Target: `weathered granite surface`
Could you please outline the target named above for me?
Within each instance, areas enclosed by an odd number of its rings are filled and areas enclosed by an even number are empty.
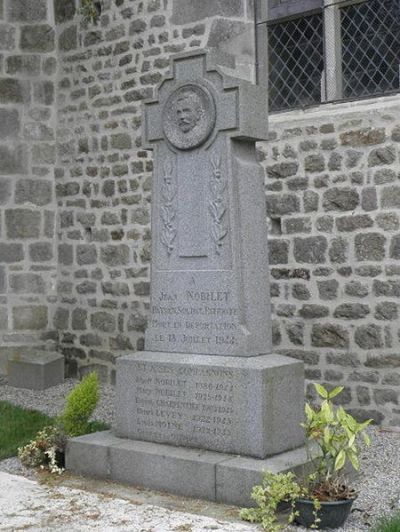
[[[205,52],[175,57],[171,65],[171,73],[159,86],[157,98],[145,103],[144,142],[154,153],[152,204],[152,253],[150,322],[146,332],[145,349],[152,351],[182,352],[235,356],[252,356],[271,352],[271,339],[266,217],[262,174],[255,156],[255,142],[267,136],[267,98],[264,90],[249,83],[223,78],[215,68],[208,67]]]
[[[115,432],[117,436],[138,440],[144,440],[262,458],[301,446],[304,440],[303,430],[300,426],[304,405],[304,372],[302,362],[277,355],[267,355],[245,359],[241,357],[213,356],[152,352],[143,352],[118,359],[117,365],[117,391]]]
[[[9,357],[8,364],[8,381],[10,386],[35,390],[42,390],[61,383],[64,379],[64,357],[58,353],[42,351],[38,352],[34,351],[25,351],[21,353],[15,353]]]
[[[117,481],[186,496],[241,506],[254,506],[254,501],[250,498],[251,488],[262,480],[263,471],[285,472],[291,469],[301,473],[308,458],[304,447],[262,460],[251,458],[241,459],[234,455],[147,442],[135,441],[117,437],[109,431],[82,436],[68,441],[66,456],[66,467],[72,472],[89,476]]]

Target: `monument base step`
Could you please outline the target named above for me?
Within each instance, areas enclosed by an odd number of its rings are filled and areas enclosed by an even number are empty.
[[[261,482],[263,471],[268,470],[276,473],[290,471],[301,474],[307,471],[308,460],[305,447],[298,448],[264,459],[259,459],[209,451],[120,438],[116,437],[111,431],[105,431],[74,438],[68,442],[66,456],[66,469],[76,474],[115,481],[174,494],[240,506],[254,506],[250,496],[252,487]]]

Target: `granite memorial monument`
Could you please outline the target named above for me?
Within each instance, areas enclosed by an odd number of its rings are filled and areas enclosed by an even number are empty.
[[[263,173],[256,160],[255,142],[267,139],[267,97],[265,89],[240,80],[225,77],[215,68],[209,68],[205,51],[173,57],[171,71],[158,88],[157,97],[145,104],[143,126],[144,146],[153,151],[151,311],[145,338],[145,351],[118,358],[116,415],[114,431],[76,438],[69,445],[66,466],[74,471],[202,498],[240,504],[248,504],[251,486],[258,481],[263,469],[284,470],[299,466],[305,459],[301,426],[304,400],[303,364],[299,361],[272,353],[266,217]]]

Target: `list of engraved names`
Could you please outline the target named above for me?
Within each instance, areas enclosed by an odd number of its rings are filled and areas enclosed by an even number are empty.
[[[173,367],[157,363],[143,362],[138,362],[136,366],[134,406],[138,434],[145,438],[152,437],[159,440],[177,433],[187,434],[191,439],[208,435],[224,438],[232,437],[232,427],[237,414],[235,407],[233,394],[235,377],[231,369],[181,366]]]

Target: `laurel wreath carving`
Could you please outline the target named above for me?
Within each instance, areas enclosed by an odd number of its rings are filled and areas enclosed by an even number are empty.
[[[227,181],[222,177],[221,166],[221,158],[218,154],[209,158],[212,166],[212,178],[210,181],[211,199],[209,208],[212,218],[212,236],[215,246],[216,253],[219,255],[223,246],[223,242],[228,232],[228,230],[224,223],[224,219],[227,211],[226,198]]]
[[[173,166],[170,162],[166,162],[164,166],[163,184],[161,188],[161,218],[163,227],[161,233],[161,242],[165,247],[168,255],[170,255],[174,249],[174,242],[177,234],[176,221],[176,199],[177,189],[173,173]]]

